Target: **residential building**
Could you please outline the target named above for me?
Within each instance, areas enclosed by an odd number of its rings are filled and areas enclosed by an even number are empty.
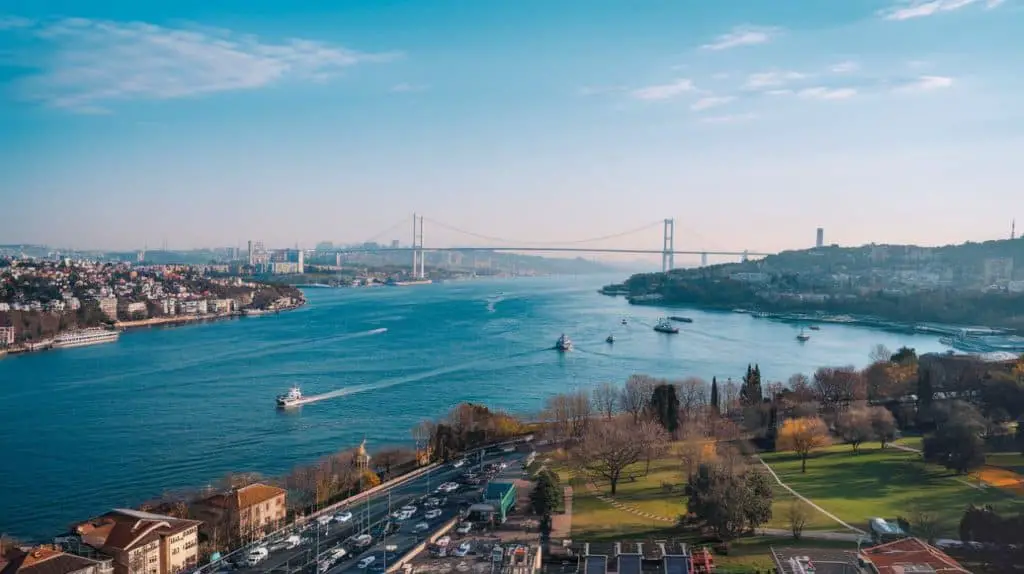
[[[232,311],[233,305],[233,299],[212,299],[208,301],[208,308],[209,312],[218,313],[227,313]]]
[[[286,517],[286,490],[277,487],[256,483],[205,498],[194,505],[194,510],[201,519],[208,530],[206,534],[212,538],[217,535],[213,531],[221,527],[225,528],[230,539],[248,542],[283,525]]]
[[[113,561],[108,558],[97,560],[66,553],[53,546],[38,546],[28,549],[18,549],[11,552],[0,560],[0,574],[113,574]]]
[[[15,340],[15,328],[12,326],[6,327],[0,326],[0,347],[5,346],[13,345]]]
[[[116,320],[117,318],[118,302],[116,297],[103,297],[96,300],[97,301],[100,311],[111,320]]]
[[[196,301],[196,314],[208,314],[208,302],[204,298],[200,300]]]
[[[121,317],[128,320],[144,318],[148,316],[148,309],[145,302],[130,302],[124,301],[119,306],[119,313]]]
[[[179,314],[198,314],[198,302],[193,300],[188,301],[180,301],[178,310]]]
[[[937,548],[917,538],[904,538],[904,539],[861,550],[860,555],[861,560],[869,565],[875,574],[901,574],[915,572],[931,572],[949,574],[970,574],[958,562]]]
[[[984,285],[1005,285],[1013,279],[1013,258],[986,258],[983,264],[983,279]]]
[[[300,264],[295,262],[279,261],[275,261],[270,264],[271,268],[271,273],[276,274],[294,274],[301,273],[300,268]]]
[[[97,518],[78,525],[73,530],[81,538],[83,543],[113,558],[113,574],[175,574],[195,566],[198,560],[198,530],[201,523],[195,520],[180,519],[169,516],[127,509],[116,509]]]

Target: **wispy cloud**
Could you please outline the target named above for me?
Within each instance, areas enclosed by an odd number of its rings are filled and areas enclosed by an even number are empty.
[[[820,86],[818,87],[807,88],[797,92],[798,96],[803,98],[819,100],[842,100],[851,98],[857,95],[857,91],[852,88],[829,88]]]
[[[34,25],[33,21],[26,18],[15,16],[8,16],[0,15],[0,30],[5,30],[23,28],[28,28]]]
[[[586,86],[579,89],[578,93],[582,96],[590,96],[617,93],[628,90],[628,88],[624,86]]]
[[[895,91],[903,93],[909,93],[924,92],[945,89],[951,87],[954,82],[954,78],[943,76],[921,76],[916,79],[895,88]]]
[[[831,72],[841,74],[853,72],[857,71],[860,67],[858,63],[853,61],[845,61],[835,64],[829,68]]]
[[[723,115],[713,116],[709,116],[701,118],[701,123],[716,124],[734,124],[749,121],[757,117],[751,113],[744,113],[742,114]]]
[[[709,96],[699,99],[690,106],[692,111],[701,111],[724,105],[736,99],[731,96]]]
[[[885,19],[899,21],[936,15],[943,12],[952,12],[976,4],[983,4],[988,9],[993,9],[1004,3],[1004,0],[901,0],[896,5],[882,11],[882,15]]]
[[[781,32],[778,28],[770,27],[746,26],[739,26],[734,28],[729,32],[721,35],[711,42],[701,46],[702,49],[716,51],[729,49],[744,46],[748,46],[762,44],[769,42]]]
[[[649,86],[635,89],[630,92],[631,96],[637,99],[650,101],[671,99],[679,96],[685,93],[693,91],[695,87],[692,81],[688,79],[680,79],[673,82],[665,84]]]
[[[416,84],[403,83],[399,83],[391,87],[389,91],[396,93],[400,93],[421,92],[426,90],[428,86]]]
[[[746,89],[761,89],[782,86],[790,82],[806,78],[806,75],[798,72],[790,71],[769,71],[767,72],[755,73],[748,76],[745,85]]]
[[[120,22],[72,18],[31,26],[30,31],[46,48],[36,74],[23,80],[20,87],[24,96],[57,107],[83,111],[97,111],[111,101],[136,99],[161,100],[194,96],[218,92],[259,88],[288,80],[323,81],[350,67],[363,63],[384,61],[394,58],[397,54],[369,54],[321,42],[292,38],[277,43],[225,30],[205,30],[162,27],[139,22]]]

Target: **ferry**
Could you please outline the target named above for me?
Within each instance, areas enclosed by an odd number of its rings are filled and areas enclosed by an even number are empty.
[[[277,396],[276,401],[278,407],[283,408],[294,406],[301,404],[303,397],[299,387],[293,385],[287,394]]]
[[[669,318],[670,320],[685,323],[692,323],[693,319],[688,317],[678,316],[670,316]]]
[[[423,279],[403,280],[399,280],[389,279],[386,283],[386,285],[391,286],[407,286],[420,285],[431,284],[434,282],[430,279]]]
[[[104,328],[90,328],[79,330],[66,332],[59,335],[52,341],[52,348],[64,348],[77,347],[117,341],[120,335],[119,331],[103,329]]]
[[[657,323],[653,328],[654,330],[659,332],[671,334],[675,334],[679,333],[679,329],[673,325],[669,320],[665,319],[660,319]]]
[[[556,342],[554,349],[563,352],[572,350],[573,344],[571,340],[563,333]]]

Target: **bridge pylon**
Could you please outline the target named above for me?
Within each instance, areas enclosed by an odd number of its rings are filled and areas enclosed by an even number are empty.
[[[663,272],[667,272],[674,268],[674,219],[665,219],[664,223],[662,261]]]
[[[425,258],[423,250],[423,216],[417,216],[414,212],[413,217],[412,264],[411,277],[416,278],[425,278]]]

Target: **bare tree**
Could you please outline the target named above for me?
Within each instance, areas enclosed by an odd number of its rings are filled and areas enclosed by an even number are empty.
[[[909,520],[912,534],[917,537],[925,540],[930,544],[934,544],[937,538],[941,528],[941,522],[939,517],[936,513],[920,507],[911,508],[909,515]]]
[[[706,436],[706,430],[696,419],[692,419],[683,424],[680,434],[682,438],[680,445],[679,453],[682,459],[685,470],[685,475],[687,479],[692,476],[701,463],[705,462],[709,442]]]
[[[641,420],[636,433],[636,438],[642,442],[644,447],[645,470],[644,475],[649,475],[651,461],[659,458],[665,455],[669,450],[671,438],[662,425],[652,420]]]
[[[595,410],[609,419],[613,418],[616,413],[617,404],[619,401],[620,390],[613,384],[609,382],[604,382],[593,389],[592,396]]]
[[[617,486],[626,468],[640,460],[648,448],[648,442],[639,436],[642,426],[619,420],[599,422],[591,425],[573,452],[575,463],[580,469],[592,477],[608,481],[611,495],[616,493]],[[655,425],[645,422],[646,428],[649,429]]]
[[[639,374],[630,376],[620,394],[619,400],[619,404],[622,411],[631,414],[634,423],[638,423],[641,417],[648,408],[654,389],[658,384],[657,380],[647,375]]]
[[[865,381],[861,373],[853,366],[837,368],[821,367],[814,374],[814,389],[818,400],[826,411],[835,412],[845,408],[852,402],[867,399],[867,390]]]
[[[690,377],[682,381],[677,386],[680,409],[683,420],[691,419],[697,415],[700,409],[707,405],[709,388],[706,382],[700,378]]]
[[[870,350],[869,357],[872,363],[881,362],[887,362],[891,360],[893,353],[884,344],[877,344]]]
[[[565,440],[569,438],[570,434],[570,413],[571,409],[568,397],[562,394],[557,394],[548,398],[545,404],[545,418],[553,438],[556,440]]]
[[[890,410],[884,407],[878,406],[870,408],[870,416],[874,437],[879,441],[882,448],[886,447],[888,442],[892,440],[895,436],[896,428],[896,422]]]
[[[794,498],[790,503],[787,509],[787,517],[792,535],[794,540],[799,541],[810,514],[808,506],[804,501]]]
[[[782,382],[778,381],[768,382],[765,389],[766,395],[769,399],[774,401],[778,397],[786,390],[785,386]]]
[[[578,439],[582,437],[591,421],[593,413],[591,398],[589,394],[586,390],[581,389],[574,392],[568,396],[570,422],[570,436],[574,439]]]
[[[817,398],[811,386],[810,381],[807,376],[801,373],[795,373],[789,377],[788,384],[790,391],[790,395],[794,403],[805,403],[813,401]]]
[[[860,444],[874,438],[874,432],[871,413],[865,405],[859,405],[840,413],[835,422],[836,431],[845,441],[851,445],[854,452],[858,451]]]
[[[720,409],[724,413],[729,413],[734,412],[738,409],[739,403],[739,385],[729,378],[722,388],[722,395],[724,400]]]

